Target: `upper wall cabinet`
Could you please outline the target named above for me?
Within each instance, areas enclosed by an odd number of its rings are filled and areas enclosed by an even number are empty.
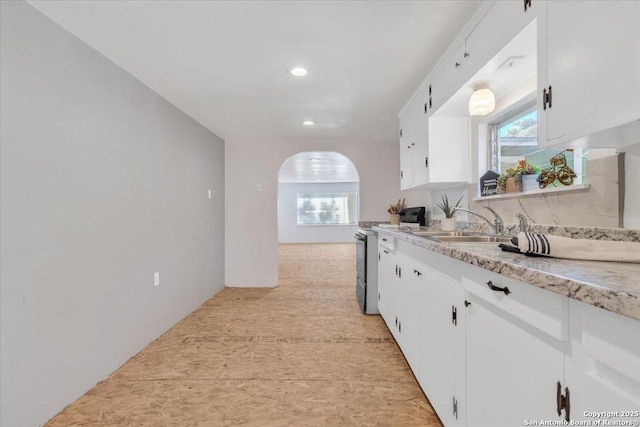
[[[401,169],[400,174],[402,190],[412,188],[426,180],[427,171],[423,170],[418,161],[419,158],[423,158],[428,156],[428,138],[427,129],[428,123],[425,115],[423,111],[424,107],[419,96],[414,96],[403,112],[400,117],[400,157]]]
[[[428,189],[441,188],[470,181],[470,118],[466,112],[455,116],[438,113],[451,97],[492,57],[498,52],[530,22],[534,19],[536,12],[532,5],[525,10],[523,2],[511,1],[487,1],[481,5],[476,14],[416,91],[399,115],[400,129],[401,189]]]
[[[541,6],[537,5],[534,0],[531,4],[521,1],[496,1],[469,34],[464,39],[464,51],[454,59],[454,65],[462,61],[465,72],[463,76],[465,81],[479,70],[533,20]],[[460,86],[455,87],[456,91]]]
[[[475,17],[451,46],[435,67],[431,74],[431,83],[433,87],[433,93],[429,115],[433,113],[441,106],[456,92],[529,23],[535,18],[541,6],[532,4],[525,9],[523,2],[515,1],[485,2]]]
[[[538,29],[538,71],[539,145],[546,147],[559,145],[597,147],[619,147],[640,141],[640,55],[640,1],[600,1],[578,2],[567,0],[540,2],[532,1],[547,9],[541,16]]]
[[[469,182],[470,178],[469,173],[470,155],[469,144],[469,121],[468,117],[441,118],[427,115],[428,109],[422,101],[421,93],[427,95],[430,85],[424,84],[405,108],[400,116],[400,137],[401,189],[426,189],[441,188],[456,184]]]

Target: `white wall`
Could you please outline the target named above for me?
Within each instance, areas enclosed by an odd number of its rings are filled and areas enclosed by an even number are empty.
[[[387,207],[401,197],[407,197],[407,204],[419,204],[424,192],[400,192],[398,142],[319,142],[311,145],[293,142],[226,142],[225,150],[225,181],[226,231],[225,238],[226,286],[245,287],[276,286],[278,274],[277,255],[278,242],[277,223],[277,207],[278,173],[281,165],[287,158],[301,151],[336,151],[348,157],[355,165],[360,176],[360,221],[388,221]],[[256,192],[256,184],[261,184],[262,191]]]
[[[1,2],[0,91],[1,209],[1,389],[1,426],[36,426],[45,422],[221,289],[224,283],[224,143],[134,78],[24,2]],[[153,288],[153,272],[160,271],[160,286]],[[213,190],[214,200],[207,200],[207,189]]]
[[[325,193],[348,192],[358,192],[359,183],[280,183],[278,194],[278,242],[283,243],[312,243],[335,242],[354,242],[353,236],[358,225],[331,225],[297,226],[297,193]]]

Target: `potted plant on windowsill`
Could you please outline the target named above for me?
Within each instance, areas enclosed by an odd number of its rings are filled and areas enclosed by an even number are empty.
[[[524,159],[518,161],[517,167],[507,169],[498,179],[498,185],[501,193],[511,193],[515,192],[528,191],[539,188],[537,179],[540,172],[540,168],[530,164]]]
[[[499,193],[509,193],[518,192],[522,191],[522,186],[521,175],[513,168],[508,168],[498,179],[498,183]]]
[[[442,195],[442,201],[436,204],[443,212],[446,218],[441,220],[441,231],[455,231],[456,227],[456,221],[454,217],[455,213],[454,208],[458,207],[464,195],[459,198],[455,205],[451,206],[449,203],[447,195]]]
[[[524,159],[519,161],[516,169],[521,177],[522,187],[522,191],[528,191],[540,189],[538,179],[541,170],[538,166],[532,165]]]

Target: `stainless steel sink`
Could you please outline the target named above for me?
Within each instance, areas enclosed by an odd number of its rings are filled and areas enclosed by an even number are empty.
[[[505,243],[510,242],[512,236],[485,235],[454,235],[452,236],[431,236],[426,238],[431,240],[448,243]]]

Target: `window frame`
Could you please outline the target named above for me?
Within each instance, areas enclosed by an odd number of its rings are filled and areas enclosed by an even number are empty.
[[[500,174],[504,172],[500,170],[501,158],[500,152],[501,153],[499,141],[499,129],[503,126],[529,114],[532,112],[537,110],[537,105],[534,100],[519,108],[514,109],[505,114],[498,120],[489,123],[488,126],[489,137],[488,144],[489,162],[488,169]],[[536,139],[536,147],[537,145],[537,137]]]
[[[358,225],[359,195],[359,191],[337,191],[333,192],[296,192],[296,227],[334,226],[349,226],[353,227]],[[328,198],[334,195],[345,195],[348,202],[350,193],[354,195],[354,203],[353,203],[355,211],[353,214],[354,222],[340,223],[322,223],[318,222],[312,223],[300,223],[300,218],[298,202],[301,200],[301,195],[308,196],[312,195],[327,196],[323,198]],[[350,215],[345,215],[345,217],[348,221]],[[313,197],[303,197],[303,198],[313,199]],[[324,197],[316,197],[320,199]]]

